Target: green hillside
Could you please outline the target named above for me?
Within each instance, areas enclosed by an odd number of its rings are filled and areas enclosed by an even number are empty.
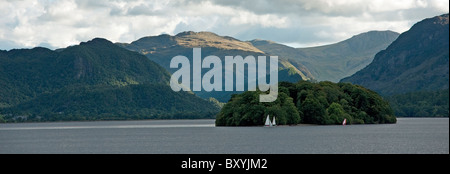
[[[214,104],[199,98],[192,94],[184,92],[176,93],[171,90],[169,84],[170,75],[165,69],[138,53],[121,48],[104,39],[97,38],[77,45],[54,51],[44,48],[21,49],[6,51],[0,51],[0,95],[0,111],[6,121],[13,121],[25,118],[35,121],[60,120],[83,120],[116,119],[165,118],[184,118],[183,113],[189,118],[212,118],[218,109]],[[198,103],[202,104],[203,108],[195,107]]]
[[[435,91],[449,88],[449,16],[446,14],[431,18],[425,19],[412,26],[411,29],[401,34],[387,49],[377,53],[372,63],[363,69],[351,76],[343,79],[340,81],[361,85],[378,92],[383,95],[392,95],[410,92],[423,91]]]

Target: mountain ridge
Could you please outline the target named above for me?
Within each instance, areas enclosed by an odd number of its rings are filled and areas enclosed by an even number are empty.
[[[353,75],[341,80],[341,82],[349,82],[365,86],[384,95],[398,94],[417,91],[426,91],[444,89],[448,88],[449,77],[449,70],[448,66],[449,62],[449,32],[448,14],[425,19],[413,25],[410,30],[403,33],[390,45],[384,50],[377,53],[372,63],[363,69]]]
[[[143,37],[129,44],[125,43],[117,43],[121,46],[127,48],[134,49],[138,48],[142,49],[141,46],[145,45],[146,49],[152,50],[153,49],[162,48],[173,47],[177,45],[189,48],[206,47],[212,47],[227,50],[239,50],[258,53],[263,53],[262,51],[247,42],[243,42],[236,39],[232,37],[226,36],[220,36],[214,33],[210,32],[203,31],[201,32],[185,31],[177,34],[173,36],[167,34],[163,34],[156,36],[149,36]]]
[[[201,48],[201,59],[209,55],[214,55],[220,58],[223,63],[226,56],[235,56],[239,55],[244,58],[247,56],[254,56],[255,58],[259,56],[266,56],[267,59],[270,55],[263,52],[252,45],[252,43],[243,41],[227,36],[220,36],[211,32],[199,32],[185,31],[172,36],[167,34],[156,36],[150,36],[144,37],[130,43],[116,43],[117,45],[132,51],[138,52],[146,56],[151,60],[157,63],[163,67],[169,72],[173,73],[177,70],[170,67],[171,58],[180,55],[187,57],[191,63],[193,59],[193,48]],[[280,57],[279,58],[279,72],[280,80],[294,81],[310,79],[307,68],[298,69],[289,62]],[[214,91],[210,92],[200,91],[195,91],[196,94],[206,99],[212,97],[222,102],[227,102],[233,93],[241,93],[238,91]],[[202,69],[202,75],[208,71],[208,69]],[[246,81],[245,84],[247,84],[246,72],[243,77]],[[223,66],[222,68],[223,72],[225,69]]]
[[[313,78],[319,81],[330,81],[337,82],[342,78],[350,75],[363,68],[370,63],[377,52],[384,49],[398,37],[398,33],[387,30],[388,31],[371,31],[352,36],[351,38],[332,44],[314,47],[300,48],[295,48],[280,44],[272,41],[256,40],[251,41],[253,45],[269,54],[277,54],[287,58],[289,61],[298,62],[302,65],[308,68]]]
[[[29,49],[15,49],[8,51],[0,51],[0,107],[0,114],[6,115],[4,119],[8,121],[17,121],[16,117],[36,121],[81,120],[121,119],[173,118],[212,118],[218,109],[211,103],[188,92],[181,92],[177,93],[171,90],[169,84],[170,74],[165,69],[141,54],[124,49],[105,39],[95,38],[89,41],[55,51],[40,47]]]

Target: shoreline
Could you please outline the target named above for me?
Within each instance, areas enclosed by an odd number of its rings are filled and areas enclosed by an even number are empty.
[[[186,121],[190,120],[192,121],[196,120],[201,121],[213,120],[215,121],[217,119],[207,119],[203,118],[201,119],[134,119],[114,120],[84,120],[64,121],[44,121],[24,122],[12,122],[0,123],[0,125],[19,124],[41,123],[86,123],[105,122],[129,122],[160,121]],[[398,119],[405,119],[403,118],[412,119],[421,119],[425,118],[434,119],[449,119],[449,117],[395,117]],[[280,127],[301,126],[325,126],[327,125],[311,124],[305,124],[301,123],[303,124],[289,125],[278,125],[274,127],[282,126]],[[257,125],[255,126],[214,126],[217,127],[266,127],[263,125]],[[347,126],[350,125],[373,125],[371,124],[347,124]],[[393,124],[391,123],[383,123],[386,124]],[[335,125],[341,125],[339,124],[332,124]]]

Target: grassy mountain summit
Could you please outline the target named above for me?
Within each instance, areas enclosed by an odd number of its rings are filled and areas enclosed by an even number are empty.
[[[349,82],[361,85],[385,95],[390,95],[418,91],[431,91],[449,88],[449,15],[445,14],[437,17],[425,19],[412,26],[410,30],[403,33],[386,49],[377,53],[372,63],[363,69],[351,76],[347,78],[342,79],[343,82]]]
[[[198,118],[212,117],[218,108],[211,103],[186,92],[175,93],[170,88],[169,84],[170,74],[162,67],[140,54],[119,47],[105,39],[97,38],[90,41],[55,51],[44,48],[22,49],[6,51],[0,51],[0,100],[0,113],[6,116],[6,120],[14,120],[18,116],[38,121],[53,120],[81,120],[104,119],[129,119],[152,118],[183,118],[183,114],[190,115],[189,118],[200,117]],[[196,107],[200,103],[202,108]]]
[[[195,32],[190,31],[186,32],[182,32],[176,35],[176,40],[178,44],[182,46],[191,48],[202,47],[212,47],[220,49],[229,50],[239,50],[252,52],[259,53],[263,53],[262,51],[255,47],[250,43],[240,41],[232,37],[224,36],[223,37],[211,32]]]
[[[333,44],[315,47],[303,48],[295,48],[269,41],[255,40],[251,41],[254,46],[267,53],[279,55],[286,58],[292,62],[298,62],[307,67],[315,79],[320,81],[324,81],[326,80],[336,82],[343,78],[353,74],[367,65],[372,61],[375,54],[384,49],[398,37],[398,33],[390,31],[370,31],[368,32],[359,34],[340,42]]]
[[[118,45],[129,49],[138,51],[144,54],[144,55],[149,54],[153,51],[165,48],[169,48],[179,46],[187,48],[205,48],[210,47],[225,50],[238,50],[242,51],[259,53],[263,53],[262,51],[255,47],[250,43],[240,41],[234,38],[226,36],[220,36],[214,33],[205,31],[201,32],[185,31],[173,36],[168,35],[164,34],[157,36],[152,36],[144,37],[130,43],[131,44],[123,43],[118,43]]]

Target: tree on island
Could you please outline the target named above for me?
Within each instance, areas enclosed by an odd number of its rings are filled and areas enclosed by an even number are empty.
[[[259,94],[264,93],[260,91],[248,91],[241,94],[233,94],[229,102],[225,104],[221,111],[216,118],[216,125],[221,126],[250,126],[263,125],[265,119],[268,114],[272,120],[275,115],[278,126],[279,125],[296,124],[300,123],[300,116],[293,102],[293,99],[286,94],[287,90],[286,88],[279,88],[278,98],[273,102],[266,103],[264,102],[259,102]]]
[[[259,102],[259,95],[262,91],[248,91],[241,94],[235,94],[224,106],[216,118],[216,126],[250,126],[263,125],[267,115],[270,115],[270,119],[276,117],[278,125],[293,125],[301,123],[326,125],[335,124],[342,124],[343,119],[347,119],[347,124],[373,124],[396,123],[396,119],[393,111],[388,102],[376,93],[363,87],[346,83],[342,83],[322,82],[316,83],[305,81],[300,81],[296,83],[282,82],[279,83],[279,93],[276,101],[269,103],[263,103]]]

